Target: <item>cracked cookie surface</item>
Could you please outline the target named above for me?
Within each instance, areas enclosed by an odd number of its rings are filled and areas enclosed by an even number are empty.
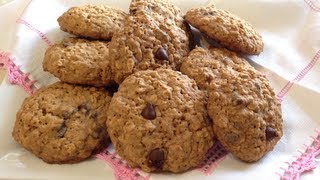
[[[263,50],[264,45],[262,39],[261,35],[254,29],[252,25],[235,15],[227,11],[219,9],[213,6],[194,8],[188,11],[185,16],[185,20],[193,26],[198,29],[205,34],[227,48],[241,53],[247,54],[256,55],[260,54]]]
[[[48,163],[76,163],[90,157],[93,152],[100,149],[106,144],[108,137],[105,126],[106,114],[111,98],[108,92],[101,88],[77,86],[59,82],[44,88],[42,88],[30,97],[26,98],[16,116],[16,122],[12,134],[15,140],[25,148],[44,161]]]
[[[71,8],[60,16],[58,20],[61,30],[81,37],[96,39],[110,40],[115,32],[121,30],[124,24],[124,19],[126,18],[127,14],[121,10],[116,8],[109,7],[104,5],[83,5],[85,6],[73,7]]]
[[[107,126],[110,137],[117,152],[128,162],[131,167],[139,167],[146,172],[157,171],[162,171],[181,172],[197,166],[203,158],[213,143],[212,121],[207,114],[205,96],[203,92],[199,90],[194,81],[177,71],[159,68],[155,70],[140,71],[129,76],[120,86],[118,91],[112,99],[108,113]]]

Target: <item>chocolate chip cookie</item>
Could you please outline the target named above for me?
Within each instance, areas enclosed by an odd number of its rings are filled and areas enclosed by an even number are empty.
[[[207,90],[210,86],[211,81],[217,78],[223,78],[221,71],[229,71],[230,73],[243,71],[244,69],[248,69],[253,68],[246,60],[240,57],[235,53],[226,49],[222,48],[210,48],[209,50],[202,48],[198,47],[191,51],[188,56],[184,60],[181,67],[180,71],[184,74],[188,75],[191,78],[195,80],[200,89]]]
[[[256,55],[260,54],[263,50],[263,46],[264,46],[261,35],[246,21],[234,15],[227,11],[219,9],[213,6],[204,7],[194,8],[188,11],[185,16],[185,20],[193,26],[197,28],[201,31],[227,48],[241,53],[247,54]]]
[[[178,70],[181,64],[182,58],[188,54],[189,50],[189,46],[188,37],[186,31],[186,25],[180,13],[180,10],[168,1],[152,0],[143,1],[141,0],[133,1],[130,7],[131,16],[127,17],[123,30],[116,33],[112,39],[109,50],[111,59],[111,66],[115,81],[120,84],[126,77],[135,72],[142,70],[162,68],[169,68],[174,70]]]
[[[71,8],[58,18],[58,22],[60,26],[61,30],[82,37],[97,39],[110,40],[115,32],[121,30],[124,24],[124,20],[127,15],[126,13],[119,9],[110,7],[103,5],[83,5],[85,6],[73,7]]]
[[[48,163],[73,163],[78,162],[87,158],[95,151],[106,145],[107,135],[105,124],[107,114],[106,114],[111,98],[108,92],[101,88],[77,86],[59,82],[44,88],[42,88],[30,97],[26,98],[17,114],[14,128],[12,134],[15,140],[25,148],[44,161]]]
[[[77,38],[67,38],[60,42],[55,44],[47,49],[44,59],[43,64],[43,69],[51,73],[62,81],[67,83],[88,85],[99,86],[104,86],[108,85],[112,83],[112,75],[110,65],[108,42],[103,41],[99,41],[89,40]]]
[[[206,105],[205,94],[198,89],[194,81],[177,71],[160,68],[156,70],[149,70],[136,72],[130,76],[121,84],[117,93],[113,96],[108,113],[107,123],[108,131],[116,151],[128,162],[131,167],[139,167],[146,172],[155,171],[162,171],[181,172],[197,166],[204,157],[206,153],[213,143],[212,123],[207,114]]]
[[[274,92],[265,76],[253,69],[245,69],[245,70],[238,72],[233,71],[233,73],[226,71],[221,71],[221,78],[216,78],[212,80],[208,92],[209,96],[208,101],[208,111],[210,116],[213,120],[213,126],[215,134],[223,146],[235,156],[244,161],[249,162],[253,162],[258,160],[263,157],[266,153],[272,150],[283,134],[282,127],[283,122],[281,112],[281,107],[275,96]]]

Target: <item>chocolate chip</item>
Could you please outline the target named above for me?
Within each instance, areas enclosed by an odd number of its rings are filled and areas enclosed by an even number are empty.
[[[271,127],[266,127],[265,133],[266,135],[266,140],[269,141],[270,141],[276,137],[278,137],[277,131],[273,128]]]
[[[67,130],[66,124],[65,126],[64,122],[60,127],[57,132],[59,138],[65,137],[64,136]]]
[[[162,48],[158,48],[158,49],[155,53],[155,58],[159,60],[168,60],[168,54],[166,49],[161,47]]]
[[[190,25],[189,24],[185,27],[187,27],[187,29],[189,40],[189,47],[190,51],[194,49],[196,47],[202,47],[201,41],[202,37],[202,36],[201,32]]]
[[[158,148],[153,150],[152,150],[149,155],[149,162],[150,166],[155,167],[153,168],[161,169],[163,165],[164,161],[164,151]]]
[[[150,120],[154,120],[156,118],[156,114],[154,105],[150,103],[147,103],[147,104],[143,110],[142,111],[141,115],[146,119]]]
[[[119,85],[117,84],[111,84],[113,85],[106,86],[105,89],[107,91],[113,96],[115,92],[116,93],[118,91]]]

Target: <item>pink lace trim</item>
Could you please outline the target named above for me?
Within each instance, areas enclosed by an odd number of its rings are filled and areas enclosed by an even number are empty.
[[[200,164],[198,170],[204,174],[205,175],[210,175],[213,171],[216,166],[217,168],[218,163],[222,161],[228,153],[222,145],[217,141],[213,146],[208,152],[203,162],[201,163]]]
[[[303,70],[292,80],[287,83],[280,91],[277,95],[278,100],[281,102],[286,94],[288,93],[294,84],[302,80],[307,73],[312,69],[320,58],[320,49],[313,58]]]
[[[314,140],[313,141],[308,147],[308,145],[304,145],[306,149],[304,152],[300,151],[298,151],[300,155],[299,156],[295,156],[296,159],[290,163],[286,162],[289,166],[285,169],[286,168],[280,168],[285,171],[284,172],[283,174],[277,173],[281,178],[281,180],[295,180],[299,179],[299,178],[302,173],[310,171],[316,168],[315,158],[319,155],[320,155],[320,132],[316,130],[316,136],[314,137],[310,137]]]
[[[133,180],[137,179],[142,180],[147,180],[150,178],[150,174],[145,175],[142,175],[143,172],[139,169],[135,168],[135,169],[130,168],[126,162],[121,157],[117,156],[116,152],[110,153],[112,152],[106,149],[96,155],[96,157],[105,162],[114,170],[115,177],[120,180],[128,179],[129,180]],[[204,174],[204,175],[208,175],[212,173],[214,168],[218,165],[218,163],[224,159],[224,158],[228,153],[222,146],[219,142],[216,142],[213,146],[208,152],[204,160],[199,166],[198,170]]]
[[[49,46],[53,45],[53,44],[46,35],[42,32],[26,21],[22,19],[17,19],[17,21],[16,22],[20,24],[22,24],[29,28],[31,30],[37,33],[42,40]]]
[[[16,66],[13,62],[13,60],[8,53],[0,52],[0,66],[4,68],[6,70],[8,77],[9,82],[12,84],[18,85],[24,89],[28,94],[33,94],[36,89],[34,85],[35,81],[31,81],[29,78],[29,73],[26,74],[21,71],[19,66]]]
[[[135,168],[130,168],[126,162],[118,156],[117,156],[116,152],[111,153],[109,150],[106,149],[95,156],[108,164],[114,171],[114,174],[117,180],[148,180],[150,176],[150,174],[144,175],[142,173],[139,169]]]
[[[310,7],[312,9],[315,11],[320,12],[320,4],[319,6],[315,4],[317,3],[312,0],[305,0],[305,1]]]

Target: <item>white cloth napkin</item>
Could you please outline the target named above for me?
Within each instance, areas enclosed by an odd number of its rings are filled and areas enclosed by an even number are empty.
[[[259,56],[250,57],[254,66],[267,75],[279,96],[283,98],[282,106],[284,122],[284,135],[273,151],[256,163],[249,164],[239,161],[229,154],[219,162],[210,174],[206,176],[197,170],[177,175],[171,174],[151,174],[150,179],[263,179],[279,179],[284,172],[289,166],[286,162],[290,163],[296,160],[295,155],[301,155],[296,151],[300,149],[303,153],[306,149],[303,144],[310,145],[313,141],[309,136],[318,134],[314,130],[320,127],[320,22],[320,0],[293,1],[281,0],[276,1],[270,0],[218,0],[214,1],[206,0],[174,0],[175,4],[181,8],[183,12],[192,7],[203,6],[214,2],[217,7],[230,11],[247,20],[262,34],[265,45],[264,52]],[[14,62],[21,67],[22,72],[30,73],[30,78],[37,81],[36,87],[45,86],[58,80],[51,75],[43,71],[42,64],[44,53],[48,45],[60,40],[69,35],[59,30],[58,24],[56,20],[66,9],[72,6],[89,3],[94,4],[104,4],[128,10],[130,0],[111,0],[107,1],[99,0],[90,1],[86,0],[71,1],[63,0],[53,0],[49,1],[33,0],[26,9],[23,15],[17,22],[17,29],[14,48],[12,54],[16,58]],[[86,177],[85,168],[97,172],[91,176],[100,179],[107,177],[113,177],[111,168],[104,164],[98,159],[76,165],[53,166],[45,164],[16,146],[11,143],[2,145],[7,154],[1,155],[0,164],[7,164],[8,170],[0,170],[4,177],[46,178],[65,177]],[[309,179],[316,179],[320,177],[319,162],[314,165],[319,167],[312,172],[303,174],[300,178]],[[7,155],[16,152],[16,156],[12,157],[14,161],[8,160]],[[13,169],[16,169],[15,174],[9,174]],[[6,121],[14,122],[14,118]]]

